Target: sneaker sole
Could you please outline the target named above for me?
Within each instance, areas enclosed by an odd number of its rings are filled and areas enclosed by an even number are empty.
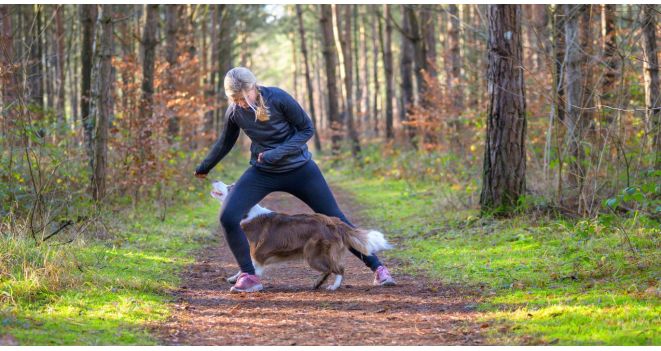
[[[230,290],[230,292],[234,293],[249,292],[255,292],[263,290],[263,285],[261,284],[259,284],[252,287],[245,289],[240,289],[233,287]]]

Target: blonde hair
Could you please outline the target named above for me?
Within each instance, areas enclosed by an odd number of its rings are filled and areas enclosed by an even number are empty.
[[[232,97],[241,94],[249,106],[255,113],[256,119],[263,122],[269,120],[270,116],[269,111],[259,89],[257,89],[257,80],[253,73],[248,69],[244,67],[234,67],[226,73],[224,80],[224,86],[225,92],[233,109],[235,103]],[[257,95],[256,104],[253,104],[248,98],[246,93],[253,89],[256,89]]]

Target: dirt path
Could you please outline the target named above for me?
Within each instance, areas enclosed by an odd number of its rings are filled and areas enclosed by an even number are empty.
[[[175,309],[172,317],[156,329],[163,343],[169,345],[400,345],[481,344],[480,327],[475,321],[474,301],[465,293],[423,278],[416,278],[398,273],[397,262],[387,258],[383,260],[399,284],[394,287],[372,287],[373,273],[351,254],[346,255],[346,278],[341,288],[334,292],[310,289],[317,274],[303,263],[289,264],[267,271],[262,281],[266,288],[263,292],[248,294],[229,294],[230,284],[223,279],[236,273],[237,265],[218,229],[218,241],[198,254],[198,261],[183,273],[183,284],[175,293]],[[311,212],[304,203],[285,193],[272,193],[261,203],[269,208],[284,213]],[[341,208],[353,223],[359,225],[366,223],[353,215],[357,208],[348,195],[335,187],[334,191]]]

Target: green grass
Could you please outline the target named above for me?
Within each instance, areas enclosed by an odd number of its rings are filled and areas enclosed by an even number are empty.
[[[197,205],[181,206],[161,223],[152,212],[136,216],[110,240],[106,242],[98,240],[89,241],[79,240],[66,249],[67,253],[56,257],[69,259],[71,264],[66,265],[67,271],[60,272],[57,278],[69,281],[54,289],[54,281],[40,282],[16,269],[13,278],[0,282],[0,290],[6,298],[0,309],[0,321],[3,331],[13,335],[21,345],[151,345],[157,342],[144,327],[164,319],[169,315],[168,290],[176,287],[179,281],[178,272],[194,260],[193,251],[211,238],[209,226],[213,224],[218,206],[210,199]],[[46,259],[45,266],[60,264]],[[33,247],[30,250],[47,250]]]
[[[134,212],[126,210],[103,215],[105,234],[95,231],[62,246],[53,241],[37,247],[29,238],[0,232],[0,337],[6,334],[13,336],[20,345],[153,345],[159,342],[148,329],[169,317],[172,305],[169,291],[180,284],[179,273],[188,265],[194,262],[194,251],[202,246],[211,244],[213,227],[217,226],[218,203],[208,195],[208,182],[191,179],[190,184],[181,185],[188,191],[168,213],[163,223],[159,218],[159,211],[153,206],[141,206]],[[246,162],[237,153],[216,168],[210,178],[233,181],[245,167],[240,161]]]
[[[397,245],[397,249],[386,254],[397,258],[405,264],[399,268],[414,274],[422,270],[433,278],[448,284],[459,284],[479,293],[481,319],[490,326],[485,329],[491,343],[518,344],[605,345],[661,345],[661,305],[659,301],[661,278],[661,256],[658,223],[644,218],[615,219],[628,234],[637,250],[634,255],[625,244],[622,232],[611,225],[614,219],[561,220],[542,217],[521,216],[508,219],[480,218],[476,210],[463,210],[452,207],[454,189],[437,183],[423,182],[414,183],[376,176],[367,177],[325,167],[326,176],[335,184],[351,192],[363,207],[362,217],[368,217],[372,225],[378,225]]]

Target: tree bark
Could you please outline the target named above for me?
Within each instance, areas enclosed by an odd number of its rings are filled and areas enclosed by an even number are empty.
[[[151,120],[153,117],[153,106],[155,57],[157,41],[156,32],[158,24],[158,5],[151,4],[147,6],[146,18],[141,42],[143,58],[142,71],[143,72],[141,89],[142,91],[140,132],[139,136],[141,146],[139,160],[144,166],[153,157],[150,142],[152,131],[151,129],[152,125]]]
[[[424,95],[427,88],[427,85],[424,79],[423,72],[428,70],[426,59],[426,50],[417,14],[415,5],[405,5],[405,16],[408,17],[410,29],[408,36],[413,44],[414,70],[417,86],[417,95],[418,99],[415,101],[420,101]],[[413,140],[415,129],[411,127],[408,131],[410,140]]]
[[[79,5],[81,28],[82,32],[81,45],[81,93],[80,102],[81,120],[83,128],[83,135],[90,164],[93,164],[93,142],[94,116],[90,112],[90,106],[92,97],[91,84],[92,69],[94,57],[94,46],[96,34],[95,31],[95,26],[97,14],[97,5]]]
[[[360,36],[358,40],[362,57],[360,72],[360,79],[363,83],[361,90],[362,101],[361,102],[363,117],[362,126],[363,124],[363,131],[369,131],[370,101],[370,81],[369,66],[368,43],[367,33],[368,27],[368,10],[366,8],[365,12],[361,13],[360,30]]]
[[[577,194],[581,193],[582,182],[584,178],[583,158],[584,154],[581,140],[588,125],[588,117],[583,110],[583,98],[586,93],[585,89],[587,81],[587,74],[582,70],[586,60],[584,48],[581,47],[581,32],[580,22],[586,9],[584,5],[563,5],[565,16],[565,43],[566,47],[565,66],[566,114],[566,120],[568,143],[568,154],[575,159],[570,164],[568,177],[570,186],[578,188]]]
[[[13,132],[15,127],[16,112],[18,105],[17,97],[18,95],[19,74],[15,68],[10,68],[15,64],[14,47],[14,39],[13,35],[14,25],[12,21],[12,5],[1,4],[0,7],[0,72],[0,93],[2,96],[0,103],[3,107],[3,114],[0,118],[2,122],[0,133],[3,141],[3,145],[9,152],[9,174],[12,168],[13,152],[13,148],[16,142],[17,135]]]
[[[433,5],[423,5],[421,11],[421,30],[424,43],[425,63],[425,70],[429,73],[430,77],[435,78],[437,77],[437,73],[436,58],[437,58],[436,45],[437,40],[436,35],[436,30],[434,17],[432,15],[434,10]]]
[[[391,44],[392,40],[392,25],[388,5],[384,4],[383,7],[383,17],[386,22],[385,29],[385,38],[384,36],[381,21],[379,21],[379,33],[381,40],[381,49],[383,60],[386,98],[385,105],[385,115],[386,119],[385,123],[386,137],[388,141],[393,140],[394,136],[393,129],[393,107],[392,102],[394,93],[393,90],[393,61]]]
[[[372,68],[374,87],[373,95],[372,112],[374,135],[378,137],[379,133],[379,110],[380,84],[378,74],[379,45],[382,40],[382,28],[381,21],[378,14],[378,5],[373,5],[372,28],[372,57],[373,59]]]
[[[317,130],[317,121],[314,104],[314,93],[313,84],[311,79],[307,46],[306,43],[304,23],[301,5],[297,4],[296,7],[296,14],[298,19],[301,50],[304,63],[306,87],[308,92],[309,108],[311,118],[313,123],[313,127]],[[314,133],[314,142],[315,148],[318,152],[322,152],[321,144],[318,131]]]
[[[655,169],[661,169],[661,100],[659,78],[659,65],[656,41],[657,20],[656,19],[656,6],[651,4],[643,5],[643,21],[642,25],[643,37],[644,69],[646,117],[647,126],[653,139],[653,151],[655,154]]]
[[[111,117],[112,105],[112,56],[113,38],[112,5],[105,4],[101,6],[101,11],[98,18],[98,44],[95,56],[95,76],[93,80],[95,84],[93,112],[95,113],[95,121],[93,137],[94,139],[94,150],[92,180],[92,195],[95,200],[100,201],[105,197],[106,189],[107,149],[109,122]]]
[[[218,109],[216,113],[217,123],[215,123],[217,127],[217,133],[219,133],[222,128],[221,121],[223,120],[224,112],[228,105],[224,92],[224,86],[223,88],[225,74],[232,68],[233,62],[233,53],[232,46],[234,39],[234,34],[232,26],[232,17],[231,6],[224,4],[219,4],[217,13],[219,25],[219,39],[220,37],[218,56],[218,85],[217,89],[218,93]]]
[[[29,38],[29,59],[27,71],[28,75],[27,82],[29,101],[41,111],[37,115],[38,120],[42,118],[45,107],[44,103],[42,79],[43,79],[42,54],[43,47],[42,42],[42,26],[41,15],[43,5],[28,5],[24,20],[26,23],[26,38]]]
[[[521,29],[520,22],[521,12],[520,5],[490,5],[487,16],[489,25],[488,54],[488,89],[490,96],[488,113],[483,175],[483,183],[480,201],[482,211],[505,215],[511,212],[516,206],[519,198],[525,191],[526,154],[525,149],[526,119],[525,112],[526,108],[524,79],[522,65]]]
[[[554,60],[554,74],[556,78],[554,89],[557,116],[559,121],[564,121],[565,114],[564,93],[564,72],[567,67],[564,67],[565,59],[565,24],[564,11],[561,5],[555,5],[553,17],[553,38]]]
[[[178,9],[180,5],[171,5],[165,5],[166,39],[165,57],[168,63],[167,80],[166,88],[173,98],[176,93],[176,79],[174,71],[177,65],[178,55],[177,45]],[[169,111],[167,134],[171,144],[175,138],[179,133],[179,117],[177,116],[175,111]]]
[[[399,111],[399,120],[403,123],[408,121],[408,115],[410,110],[414,105],[413,76],[413,65],[415,45],[411,39],[413,35],[411,28],[411,17],[408,12],[412,12],[411,5],[401,5],[402,17],[401,33],[400,34],[401,39],[400,62],[400,72],[401,108]],[[409,125],[404,125],[408,141],[414,145],[413,138],[414,134],[412,131],[413,127]]]
[[[64,5],[57,5],[55,16],[56,28],[56,40],[57,54],[55,57],[56,74],[57,76],[55,89],[56,95],[56,109],[58,129],[60,134],[64,131],[66,122],[65,119],[65,98],[66,100],[65,91],[65,73],[64,64],[66,59],[64,54],[65,50],[65,36],[63,22],[63,17]]]
[[[614,101],[614,91],[618,77],[618,60],[616,56],[616,42],[615,13],[616,5],[610,4],[601,4],[601,25],[603,61],[606,65],[604,76],[601,86],[601,104],[604,105],[612,106]],[[601,109],[604,116],[603,121],[610,125],[613,121],[614,110],[610,109]]]
[[[342,136],[342,121],[339,114],[338,102],[339,98],[338,92],[336,71],[337,63],[337,53],[335,47],[332,18],[332,10],[331,5],[324,4],[320,6],[321,15],[320,22],[322,34],[323,48],[323,54],[324,58],[327,84],[328,104],[327,111],[331,134],[331,150],[333,155],[339,155],[340,149],[340,144]]]
[[[358,135],[354,127],[354,121],[353,76],[353,61],[351,43],[351,31],[352,5],[336,5],[338,10],[338,15],[343,9],[343,22],[338,18],[338,28],[339,40],[344,60],[344,82],[346,94],[345,105],[345,122],[347,129],[348,136],[351,142],[352,156],[357,157],[360,152],[360,144],[358,139]],[[344,24],[343,29],[341,24]]]
[[[448,76],[448,87],[452,93],[453,106],[456,111],[454,113],[459,113],[463,108],[463,96],[462,89],[459,84],[461,80],[461,59],[459,35],[459,29],[460,25],[458,9],[457,5],[449,4],[449,12],[450,16],[448,32],[449,36],[448,38],[450,55],[450,70]]]

